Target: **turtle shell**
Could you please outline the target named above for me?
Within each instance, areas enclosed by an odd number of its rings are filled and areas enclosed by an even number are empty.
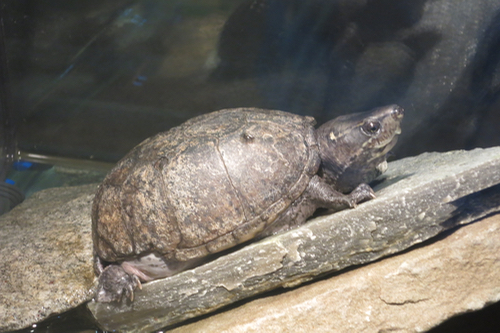
[[[147,253],[155,252],[167,259],[183,261],[202,257],[228,248],[252,238],[267,227],[303,193],[313,175],[317,172],[320,162],[314,131],[314,119],[279,111],[245,108],[218,111],[194,118],[179,126],[144,141],[123,158],[104,180],[97,192],[92,210],[94,248],[97,255],[105,261],[115,262],[140,256]]]

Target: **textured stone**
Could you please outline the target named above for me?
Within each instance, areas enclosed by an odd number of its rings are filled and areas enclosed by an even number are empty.
[[[203,314],[248,297],[280,287],[293,287],[322,274],[333,272],[349,266],[370,262],[387,255],[406,249],[458,224],[467,223],[499,209],[499,187],[480,193],[475,193],[500,183],[500,148],[443,153],[429,153],[391,163],[389,170],[376,189],[378,198],[358,206],[357,208],[318,218],[301,227],[286,233],[265,239],[199,267],[165,279],[154,281],[143,286],[143,290],[137,292],[134,302],[121,305],[89,302],[89,307],[98,321],[105,329],[132,332],[147,332]]]
[[[431,244],[333,277],[322,281],[274,296],[255,300],[234,309],[173,330],[172,333],[197,332],[350,332],[424,332],[454,315],[479,309],[500,299],[500,215],[494,215],[461,228],[450,235]]]
[[[92,267],[92,250],[90,212],[90,207],[97,184],[83,186],[51,189],[38,192],[7,214],[0,217],[0,331],[8,331],[25,327],[42,320],[53,314],[58,314],[89,300],[93,295],[93,286],[95,278]]]

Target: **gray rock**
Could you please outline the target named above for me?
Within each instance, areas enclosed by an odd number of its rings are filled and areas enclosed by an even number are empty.
[[[90,207],[97,185],[51,189],[38,192],[7,214],[0,217],[0,332],[23,328],[40,321],[51,315],[63,312],[91,299],[94,293],[93,286],[95,277],[92,267],[92,250],[90,212]]]
[[[242,299],[279,287],[293,287],[322,274],[333,272],[349,266],[373,261],[381,257],[406,249],[456,225],[470,222],[487,214],[498,210],[499,191],[497,187],[482,193],[476,193],[500,183],[500,147],[488,149],[478,149],[471,151],[457,151],[443,154],[429,153],[391,163],[382,183],[376,187],[378,198],[363,204],[354,209],[315,219],[301,227],[286,233],[265,239],[199,267],[165,279],[154,281],[143,286],[143,290],[137,293],[133,303],[120,304],[89,303],[89,308],[104,329],[132,332],[147,332],[209,312]]]
[[[454,315],[479,309],[500,299],[500,241],[500,215],[493,216],[461,228],[447,237],[431,244],[333,277],[325,280],[274,296],[258,299],[231,310],[173,330],[170,333],[255,332],[391,332],[406,333],[426,331]]]

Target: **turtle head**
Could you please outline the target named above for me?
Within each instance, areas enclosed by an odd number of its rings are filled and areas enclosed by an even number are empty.
[[[397,105],[391,105],[374,109],[367,112],[350,114],[338,117],[324,124],[317,129],[317,138],[321,159],[321,173],[323,178],[334,186],[336,190],[345,193],[352,191],[359,183],[368,183],[387,169],[386,155],[393,148],[401,131],[400,124],[404,115],[404,109]]]

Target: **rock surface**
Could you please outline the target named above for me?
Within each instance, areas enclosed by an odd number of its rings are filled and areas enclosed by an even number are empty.
[[[318,218],[295,230],[262,240],[196,268],[165,279],[154,281],[143,286],[143,290],[136,293],[134,302],[121,305],[89,302],[89,308],[104,329],[132,332],[149,332],[214,310],[242,299],[280,287],[294,287],[319,275],[336,271],[354,265],[370,262],[387,255],[406,249],[458,224],[468,223],[491,212],[499,210],[499,187],[480,193],[474,193],[500,183],[500,147],[489,149],[478,149],[471,151],[457,151],[443,154],[429,153],[391,163],[389,170],[376,190],[378,198],[363,204],[354,209]]]
[[[458,224],[470,222],[486,214],[499,210],[499,186],[477,193],[500,182],[500,147],[440,154],[432,153],[390,163],[388,171],[377,188],[378,199],[359,205],[356,209],[317,218],[301,228],[252,244],[200,267],[173,277],[145,284],[133,303],[115,307],[108,304],[88,303],[103,327],[128,331],[146,332],[211,311],[236,301],[280,286],[293,287],[318,275],[339,270],[352,265],[369,262],[423,241]],[[0,332],[22,328],[91,300],[94,291],[95,279],[92,267],[90,208],[96,184],[78,187],[53,189],[39,192],[0,219]],[[405,298],[413,300],[413,292],[396,294],[385,293],[387,303],[406,303]],[[493,298],[479,298],[468,307],[474,310]],[[459,255],[452,252],[449,259],[453,261]],[[372,307],[373,315],[381,310]]]
[[[42,320],[53,314],[61,313],[91,299],[93,295],[94,273],[92,267],[92,254],[90,207],[97,184],[83,186],[51,189],[38,192],[0,219],[0,331],[8,331],[25,327]]]
[[[450,235],[431,244],[333,277],[328,279],[275,296],[258,299],[234,309],[173,330],[172,333],[203,332],[383,332],[424,332],[454,315],[479,309],[500,299],[500,215],[494,215],[461,228]]]

